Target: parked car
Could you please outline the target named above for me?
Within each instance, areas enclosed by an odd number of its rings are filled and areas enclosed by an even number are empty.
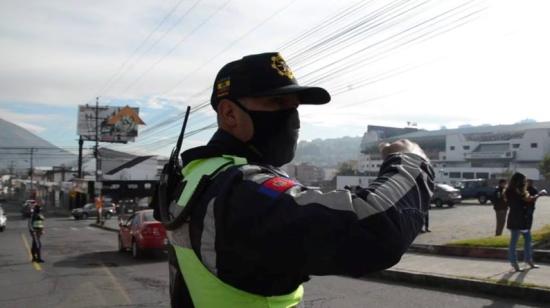
[[[26,200],[22,205],[21,209],[21,213],[23,218],[27,218],[31,216],[32,210],[35,205],[37,205],[37,201],[35,200],[29,199],[31,200]]]
[[[436,183],[435,186],[434,193],[430,202],[436,205],[436,207],[442,207],[444,203],[451,207],[455,205],[461,202],[462,198],[459,190],[449,185],[440,183]]]
[[[0,205],[0,232],[3,232],[5,229],[7,225],[7,217],[6,217],[3,209]]]
[[[167,243],[166,231],[163,225],[153,217],[153,210],[142,210],[133,214],[126,220],[119,222],[118,245],[119,251],[122,252],[130,249],[134,258],[140,258],[146,250],[153,251],[158,251],[166,249]]]
[[[463,200],[466,199],[478,199],[480,204],[485,204],[492,199],[496,188],[489,185],[486,179],[472,179],[470,180],[463,180],[458,183],[457,187],[460,191]]]
[[[77,208],[73,209],[71,213],[76,220],[82,219],[86,219],[90,217],[97,217],[97,211],[94,203],[87,203],[81,208]],[[102,214],[104,218],[109,219],[113,216],[116,215],[116,210],[115,208],[112,204],[108,206],[104,206]]]

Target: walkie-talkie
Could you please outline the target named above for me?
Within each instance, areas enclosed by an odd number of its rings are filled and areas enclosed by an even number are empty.
[[[182,127],[175,147],[172,151],[168,161],[164,166],[161,174],[157,191],[152,200],[151,205],[154,209],[154,215],[155,219],[164,223],[165,225],[172,221],[174,217],[171,217],[169,208],[170,204],[173,200],[176,187],[183,179],[181,172],[182,167],[179,161],[179,156],[191,108],[188,105]]]

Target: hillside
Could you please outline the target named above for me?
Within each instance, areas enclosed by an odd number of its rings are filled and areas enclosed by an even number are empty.
[[[299,142],[293,163],[309,162],[314,165],[322,167],[336,167],[340,162],[348,160],[353,160],[357,159],[360,153],[360,144],[363,137],[341,137],[343,138],[323,139],[315,139],[311,141],[303,141]]]
[[[59,166],[63,164],[68,166],[73,165],[77,158],[74,154],[59,148],[47,141],[37,136],[25,129],[17,125],[0,118],[0,169],[4,169],[12,166],[18,170],[25,169],[30,167],[30,149],[33,148],[33,165],[36,167],[44,167]]]

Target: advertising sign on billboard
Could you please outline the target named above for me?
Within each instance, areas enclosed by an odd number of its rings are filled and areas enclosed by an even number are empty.
[[[97,107],[89,105],[80,105],[78,116],[78,134],[86,141],[96,141],[96,122],[98,125],[99,142],[125,143],[133,141],[138,134],[138,125],[146,125],[139,116],[139,108],[126,106],[122,107],[102,106]],[[97,123],[96,120],[96,111],[97,113]]]

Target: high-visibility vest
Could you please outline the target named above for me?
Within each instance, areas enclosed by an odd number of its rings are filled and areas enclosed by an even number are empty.
[[[289,294],[277,296],[263,296],[247,292],[236,288],[224,282],[212,273],[205,267],[191,248],[174,245],[175,251],[179,266],[194,304],[198,308],[215,308],[232,307],[255,308],[287,308],[296,307],[302,300],[304,291],[302,285]],[[203,175],[214,177],[222,171],[232,166],[248,164],[245,158],[225,155],[218,157],[194,160],[183,168],[182,173],[187,182],[178,202],[178,205],[185,207],[190,199]]]
[[[44,216],[41,214],[39,214],[37,218],[33,220],[33,221],[32,225],[33,229],[43,229],[44,227]]]

